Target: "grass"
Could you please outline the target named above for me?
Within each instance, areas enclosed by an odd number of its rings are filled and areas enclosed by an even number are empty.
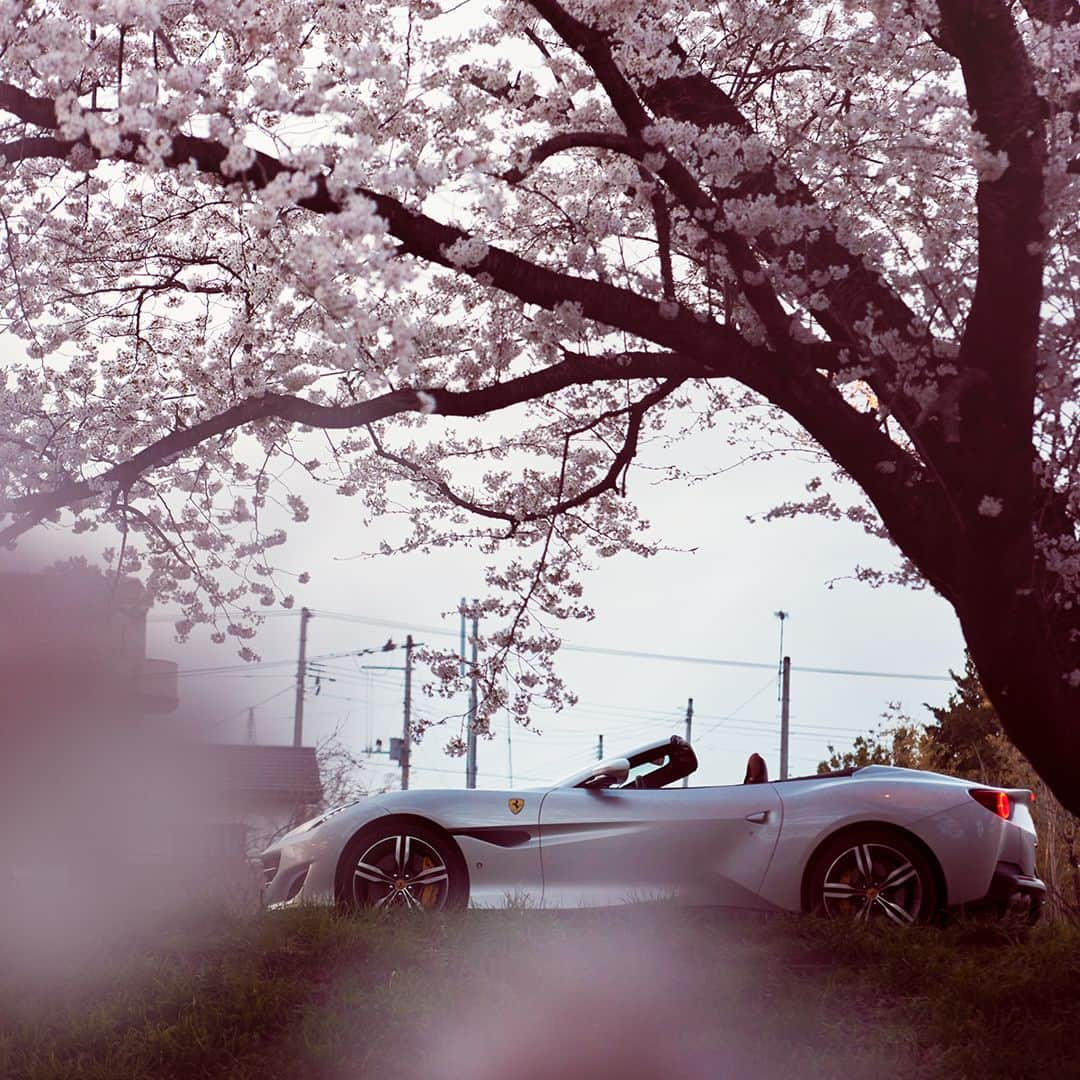
[[[94,946],[0,967],[0,1076],[36,1080],[117,1080],[121,1078],[379,1078],[617,1076],[622,1080],[650,1077],[950,1077],[1080,1077],[1080,931],[1066,927],[959,927],[875,933],[818,921],[687,912],[660,903],[607,911],[556,913],[515,908],[424,919],[357,917],[313,910],[242,916],[216,910],[155,933],[133,933],[122,946]]]

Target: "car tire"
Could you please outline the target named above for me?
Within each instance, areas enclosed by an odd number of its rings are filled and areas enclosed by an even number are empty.
[[[941,901],[937,878],[929,859],[917,844],[900,833],[883,828],[869,826],[844,832],[830,839],[815,853],[807,877],[807,906],[809,910],[826,918],[885,923],[907,926],[931,922],[937,916]]]
[[[455,844],[436,828],[413,819],[389,820],[377,822],[360,831],[347,845],[339,865],[337,892],[339,904],[346,909],[406,909],[420,912],[462,909],[468,900],[468,878],[465,863]]]

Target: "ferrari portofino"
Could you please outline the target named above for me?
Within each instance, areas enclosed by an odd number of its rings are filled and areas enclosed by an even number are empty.
[[[675,735],[590,766],[549,787],[537,790],[407,790],[369,797],[323,814],[275,841],[262,855],[266,902],[273,907],[325,902],[350,907],[430,909],[503,905],[512,900],[549,908],[605,906],[660,898],[687,905],[716,905],[765,910],[816,911],[830,917],[888,920],[902,925],[927,921],[947,907],[1024,906],[1035,917],[1046,891],[1036,874],[1032,792],[991,787],[939,774],[879,765],[771,782],[762,758],[753,754],[742,785],[673,787],[698,767],[689,743]]]

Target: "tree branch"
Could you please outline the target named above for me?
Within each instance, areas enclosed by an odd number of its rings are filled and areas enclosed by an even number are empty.
[[[1022,5],[1030,18],[1036,21],[1055,26],[1070,25],[1077,25],[1080,21],[1080,3],[1075,0],[1022,0]]]
[[[622,414],[628,415],[627,431],[621,447],[615,454],[610,466],[603,477],[570,498],[562,498],[562,482],[558,500],[549,506],[525,514],[496,510],[460,496],[444,481],[425,472],[422,466],[385,448],[371,424],[367,428],[377,454],[411,473],[419,482],[430,485],[455,506],[480,516],[505,521],[509,527],[508,536],[512,536],[521,525],[557,517],[567,511],[583,505],[604,492],[617,489],[619,478],[636,455],[641,426],[647,411],[668,396],[686,381],[684,377],[666,380],[662,385],[625,409],[609,412],[607,418]],[[565,433],[567,450],[570,439],[587,428]],[[596,426],[595,421],[587,427]]]
[[[243,401],[210,419],[165,436],[98,477],[46,492],[0,501],[0,510],[19,518],[0,533],[0,544],[9,543],[50,513],[96,496],[103,485],[128,486],[147,471],[215,436],[261,419],[277,419],[324,428],[355,427],[402,412],[435,411],[448,415],[474,416],[546,395],[565,386],[608,379],[732,377],[793,416],[837,461],[841,460],[882,512],[895,538],[941,591],[948,592],[952,553],[933,549],[936,524],[948,511],[926,489],[919,467],[878,428],[872,417],[855,410],[819,371],[838,368],[841,348],[830,343],[795,343],[787,333],[788,316],[773,337],[776,349],[753,346],[735,330],[669,301],[656,301],[612,285],[551,270],[491,245],[480,260],[461,267],[449,254],[456,242],[470,239],[469,234],[409,208],[393,197],[361,188],[357,193],[370,199],[405,253],[485,281],[525,302],[549,309],[566,302],[575,303],[585,318],[655,344],[670,352],[583,359],[561,364],[482,390],[460,393],[435,388],[402,390],[350,406],[324,406],[286,395],[268,394]],[[187,164],[224,182],[260,189],[292,167],[258,150],[249,169],[233,176],[222,172],[227,149],[213,140],[177,134],[163,163],[171,168]],[[572,20],[585,36],[581,49],[611,77],[612,93],[621,100],[632,94],[597,33]],[[712,206],[683,167],[667,156],[660,174],[686,205]],[[315,190],[296,204],[319,215],[340,211],[324,174],[309,176]],[[41,118],[40,98],[26,103],[0,86],[0,104],[12,110],[26,109],[28,123]],[[138,163],[142,140],[131,134],[115,159]],[[77,143],[49,140],[39,150],[47,157],[65,157]],[[637,98],[627,109],[631,120],[648,119]],[[756,298],[779,309],[778,301],[767,285]],[[537,0],[537,5],[565,14],[552,0]],[[925,515],[913,505],[928,499]],[[753,304],[753,287],[744,286]]]
[[[527,162],[519,168],[512,168],[502,174],[502,179],[511,184],[518,184],[537,166],[550,157],[570,149],[581,148],[591,148],[612,150],[639,160],[650,151],[643,141],[615,132],[592,132],[582,131],[562,133],[546,140],[531,150]]]
[[[665,297],[674,300],[675,291],[671,247],[671,222],[664,191],[658,188],[654,191],[651,199],[654,217],[662,284]]]
[[[57,511],[94,498],[113,486],[126,490],[147,473],[218,436],[256,421],[274,419],[330,430],[361,427],[395,415],[418,412],[460,417],[475,417],[541,398],[570,386],[596,382],[648,378],[679,379],[723,375],[723,368],[673,354],[640,352],[628,356],[586,357],[577,356],[548,368],[479,390],[456,392],[433,387],[429,389],[400,389],[364,402],[340,406],[322,405],[291,396],[268,393],[247,399],[213,417],[161,437],[136,454],[94,478],[71,482],[54,490],[0,499],[0,512],[19,518],[0,532],[0,544],[9,543],[45,517]]]
[[[681,306],[673,315],[668,305],[611,285],[547,269],[506,251],[490,246],[484,258],[464,268],[447,255],[456,243],[470,238],[468,233],[405,207],[398,199],[366,189],[357,189],[357,193],[370,199],[379,215],[387,221],[391,233],[401,241],[403,252],[471,276],[488,276],[495,287],[547,309],[568,301],[579,304],[585,317],[649,340],[674,351],[708,356],[722,350],[733,377],[768,395],[752,371],[751,350],[737,332],[707,320],[703,322]],[[251,167],[230,177],[222,171],[227,149],[211,139],[175,134],[164,164],[173,168],[192,163],[199,170],[227,182],[262,189],[280,175],[295,171],[278,159],[256,150]],[[794,356],[802,350],[787,339],[788,320],[771,290],[764,286],[749,292],[764,306],[760,313],[766,325],[773,325],[786,352]],[[47,138],[22,139],[24,157],[66,158],[77,145],[90,147],[88,142]],[[661,172],[666,182],[678,184],[685,201],[704,209],[712,205],[683,168],[668,158]],[[309,176],[316,191],[296,204],[320,215],[340,211],[340,203],[330,192],[326,175]],[[113,159],[137,162],[143,141],[129,134],[126,150],[117,153]],[[0,146],[0,155],[16,145]],[[769,365],[774,368],[778,358],[774,354]],[[0,83],[0,104],[3,100],[3,87]]]
[[[762,323],[773,345],[779,349],[791,342],[791,321],[774,290],[761,273],[758,261],[747,241],[726,223],[722,205],[701,187],[685,166],[661,147],[653,147],[653,152],[661,156],[661,164],[655,171],[699,226],[715,237],[724,248],[742,292]],[[589,64],[630,135],[638,139],[652,122],[636,90],[618,67],[608,35],[591,27],[572,16],[555,0],[531,0],[532,4],[570,48],[574,49]]]
[[[41,128],[54,129],[58,127],[53,100],[30,95],[15,85],[0,81],[0,110],[13,114],[21,120]]]
[[[776,263],[795,253],[805,261],[807,273],[818,273],[826,282],[819,288],[828,301],[828,307],[810,311],[813,318],[833,340],[863,354],[863,336],[854,329],[871,308],[879,311],[884,329],[890,329],[917,351],[925,350],[931,341],[913,311],[876,271],[839,241],[834,227],[824,220],[816,227],[812,237],[796,245],[789,241],[779,242],[767,231],[756,236],[755,245]],[[689,70],[640,87],[643,100],[656,115],[703,127],[727,126],[748,137],[755,130],[727,93],[699,71]],[[923,407],[901,390],[896,363],[887,353],[868,356],[874,372],[867,378],[880,400],[887,404],[926,459],[939,471],[947,471],[951,454],[938,429],[921,423]],[[731,189],[714,193],[717,199],[768,196],[779,206],[817,208],[818,202],[803,181],[771,153],[763,166]],[[668,47],[681,64],[689,65],[689,57],[675,40]],[[847,271],[839,280],[830,272],[833,266]]]
[[[978,277],[958,359],[961,372],[976,372],[982,377],[969,379],[959,399],[964,475],[976,482],[982,494],[1004,495],[1010,504],[1008,518],[1030,520],[1033,485],[1031,436],[1035,389],[1035,352],[1040,326],[1045,229],[1043,225],[1045,148],[1044,121],[1030,63],[1008,6],[1000,0],[939,0],[943,40],[960,62],[974,126],[986,139],[988,151],[1002,156],[1002,167],[982,174],[977,187],[978,243]]]

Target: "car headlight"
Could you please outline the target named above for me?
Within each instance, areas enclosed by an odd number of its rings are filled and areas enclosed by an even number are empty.
[[[357,800],[334,807],[326,811],[322,814],[298,826],[295,832],[308,832],[320,826],[326,821],[333,816],[356,804]]]

